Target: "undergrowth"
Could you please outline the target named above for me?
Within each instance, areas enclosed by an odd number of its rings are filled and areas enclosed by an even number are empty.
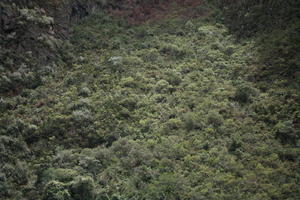
[[[180,18],[166,18],[154,23],[139,25],[131,25],[121,19],[108,16],[104,12],[84,19],[78,25],[74,26],[71,41],[74,46],[73,54],[74,62],[43,78],[43,84],[34,89],[24,89],[20,95],[1,97],[0,140],[1,163],[0,180],[0,195],[6,199],[26,199],[61,200],[71,199],[85,200],[138,199],[143,200],[174,199],[244,199],[255,200],[296,199],[300,196],[299,183],[299,139],[300,101],[298,85],[289,84],[287,80],[277,80],[271,85],[267,82],[255,82],[255,73],[253,69],[258,65],[256,57],[258,50],[251,39],[239,44],[225,26],[207,18],[184,19]]]

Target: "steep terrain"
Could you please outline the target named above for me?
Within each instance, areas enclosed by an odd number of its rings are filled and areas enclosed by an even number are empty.
[[[102,10],[80,20],[71,28],[69,45],[62,38],[56,37],[64,44],[55,47],[61,50],[50,59],[53,65],[34,71],[40,84],[20,89],[5,87],[1,84],[0,114],[0,199],[87,200],[123,200],[127,199],[152,200],[198,200],[202,199],[271,200],[287,199],[296,200],[300,195],[299,185],[300,177],[299,154],[300,102],[299,89],[298,65],[287,73],[280,74],[283,70],[274,70],[262,60],[258,37],[241,38],[238,33],[222,24],[217,8],[205,3],[199,4],[178,4],[174,3],[148,8],[135,8],[150,11],[147,15],[135,15],[121,10]],[[12,69],[2,68],[1,75],[18,83],[18,75]],[[55,55],[61,55],[57,61]]]

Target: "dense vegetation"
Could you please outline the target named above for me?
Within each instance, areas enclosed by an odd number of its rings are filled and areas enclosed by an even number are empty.
[[[227,1],[223,0],[190,2],[153,1],[96,1],[101,9],[88,16],[87,8],[81,7],[87,12],[80,12],[69,31],[58,30],[69,36],[56,34],[54,18],[49,17],[44,9],[30,6],[26,8],[26,4],[12,5],[9,1],[0,4],[2,13],[0,51],[0,198],[10,200],[20,199],[45,200],[125,200],[129,199],[150,200],[197,200],[208,199],[265,200],[298,199],[300,195],[300,140],[299,17],[299,1]],[[135,15],[129,11],[133,9],[159,14]],[[162,3],[164,10],[160,7],[152,3]],[[86,3],[93,6],[92,0]],[[265,28],[273,20],[273,24]]]
[[[299,76],[300,62],[299,58],[300,44],[299,30],[300,24],[300,1],[296,0],[262,0],[251,0],[253,1],[245,0],[239,1],[215,0],[218,6],[224,10],[221,16],[223,20],[229,27],[239,38],[243,38],[251,36],[256,38],[256,46],[260,47],[258,56],[261,62],[264,66],[262,71],[261,71],[263,78],[274,78],[286,76],[291,77],[291,76],[295,77]]]

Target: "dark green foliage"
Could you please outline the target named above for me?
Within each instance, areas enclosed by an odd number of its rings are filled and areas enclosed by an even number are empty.
[[[72,29],[71,41],[75,48],[65,53],[73,53],[74,59],[66,66],[67,59],[53,63],[51,59],[33,71],[24,66],[14,70],[7,70],[0,66],[2,90],[11,91],[11,84],[24,83],[24,78],[33,84],[20,91],[7,92],[0,97],[0,198],[5,200],[26,199],[61,200],[119,200],[132,199],[151,200],[168,199],[172,200],[223,199],[253,200],[262,199],[270,200],[285,199],[296,200],[300,196],[299,185],[299,138],[300,106],[299,85],[290,79],[280,79],[280,73],[273,73],[272,65],[285,69],[295,74],[297,44],[290,46],[293,40],[297,42],[297,24],[283,32],[274,29],[271,33],[278,36],[265,40],[271,46],[264,50],[256,41],[267,36],[255,31],[258,35],[237,41],[230,27],[221,24],[220,15],[212,16],[208,13],[216,14],[217,9],[207,2],[193,9],[199,18],[179,17],[177,11],[186,9],[175,4],[163,11],[171,14],[164,18],[137,25],[131,25],[122,19],[100,12],[82,19]],[[108,5],[120,9],[132,9],[133,3],[124,4],[119,1],[97,1],[95,8],[92,0],[88,0],[74,16],[78,20],[100,5]],[[224,7],[224,17],[240,6],[246,5],[250,10],[241,8],[240,12],[255,12],[261,10],[251,10],[259,1],[234,1],[237,5]],[[44,48],[54,49],[62,44],[54,38],[44,36],[39,39]],[[261,79],[258,67],[273,75],[267,80]],[[25,11],[40,24],[39,12],[33,10]],[[244,34],[252,35],[252,27],[240,27]],[[5,66],[12,65],[17,58],[4,60]],[[79,0],[72,4],[75,8],[84,1]],[[281,55],[289,59],[281,60]],[[134,1],[140,4],[147,1]],[[71,1],[64,1],[68,6]],[[236,13],[242,18],[247,17]]]
[[[72,181],[78,174],[77,171],[70,169],[56,168],[50,168],[45,171],[44,171],[42,176],[43,178],[42,182],[46,183],[50,181],[54,180],[65,183]]]
[[[74,181],[70,183],[70,192],[74,200],[93,200],[95,195],[94,187],[94,182],[92,178],[90,177],[77,177]]]
[[[44,69],[57,62],[62,58],[68,59],[67,54],[62,56],[64,50],[66,49],[63,41],[58,38],[53,31],[54,20],[53,17],[47,16],[44,10],[39,7],[30,6],[28,7],[23,5],[26,3],[13,4],[9,2],[0,3],[1,16],[0,19],[1,23],[0,36],[1,41],[0,46],[0,67],[1,71],[0,80],[0,93],[18,93],[21,89],[26,88],[33,89],[43,84],[41,76],[51,75],[56,69],[51,67],[51,72],[45,73]]]
[[[27,162],[23,161],[26,158],[28,158],[29,150],[25,143],[16,138],[12,138],[7,136],[0,136],[0,188],[1,188],[0,192],[0,196],[6,198],[13,198],[11,199],[17,198],[17,196],[21,194],[15,191],[22,191],[22,185],[27,185],[31,177],[30,176]]]
[[[297,143],[300,138],[300,133],[299,131],[295,129],[293,121],[283,121],[285,122],[280,122],[275,126],[276,136],[277,137],[284,143],[288,143],[297,144]]]
[[[271,30],[280,27],[282,28],[289,24],[286,23],[297,19],[299,10],[299,1],[295,0],[286,1],[284,0],[274,0],[266,1],[252,0],[234,1],[218,0],[213,1],[219,6],[225,8],[223,13],[225,17],[225,21],[234,31],[238,31],[240,36],[248,36],[259,31],[266,30],[264,29]]]
[[[297,78],[297,74],[300,70],[300,62],[298,53],[300,50],[300,33],[299,28],[300,30],[300,25],[299,21],[290,25],[283,30],[275,30],[270,33],[262,35],[258,42],[262,44],[262,46],[260,49],[261,58],[266,65],[267,66],[263,75],[271,76],[274,74],[278,74],[284,77]]]
[[[43,200],[71,200],[71,197],[66,187],[63,183],[55,181],[50,181],[45,187],[44,195],[43,196]]]
[[[247,85],[240,84],[237,88],[236,93],[235,91],[234,99],[239,102],[242,103],[247,103],[251,101],[251,98],[254,94],[254,89]]]
[[[161,174],[157,181],[153,182],[154,183],[149,184],[149,186],[145,188],[145,199],[153,200],[160,199],[167,199],[174,200],[180,197],[185,189],[184,186],[185,186],[184,182],[183,177],[177,177],[176,175],[172,174],[164,173],[166,174]]]
[[[187,53],[183,48],[178,46],[179,45],[166,43],[164,44],[162,44],[162,46],[160,50],[163,54],[169,55],[175,58],[179,58],[183,56]]]
[[[189,113],[184,114],[183,119],[184,124],[186,129],[190,131],[194,129],[201,129],[203,125],[202,124],[201,120],[193,113],[189,112]]]
[[[223,118],[218,112],[214,111],[210,111],[208,114],[207,119],[209,124],[210,124],[215,127],[218,127],[222,125],[223,123]]]
[[[237,1],[215,0],[214,3],[218,6],[222,8],[223,12],[221,17],[234,33],[238,35],[239,38],[251,37],[255,36],[257,40],[255,41],[260,49],[258,57],[265,65],[262,69],[259,69],[261,74],[256,75],[262,78],[273,79],[278,77],[278,73],[282,77],[295,78],[295,73],[300,71],[299,56],[297,53],[300,49],[300,34],[299,30],[300,26],[299,22],[300,2],[296,0],[284,1],[286,0],[275,0],[265,1],[253,0]]]

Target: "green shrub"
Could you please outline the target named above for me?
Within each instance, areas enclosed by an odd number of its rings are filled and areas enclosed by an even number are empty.
[[[214,111],[210,111],[208,114],[207,119],[209,124],[213,125],[214,127],[218,127],[222,125],[224,120],[223,119],[222,114],[221,116],[218,112]]]
[[[230,56],[235,52],[235,48],[232,44],[231,46],[227,46],[225,49],[224,53],[228,56]]]
[[[136,143],[131,143],[132,146],[127,156],[121,157],[120,159],[122,164],[124,168],[131,170],[133,170],[133,168],[136,168],[140,166],[152,166],[153,160],[153,156],[151,152],[145,147]]]
[[[142,57],[145,62],[155,62],[159,60],[160,60],[161,56],[158,50],[154,48],[151,49],[143,51]]]
[[[151,200],[162,199],[182,199],[181,196],[183,193],[185,185],[184,184],[184,178],[179,175],[170,173],[164,173],[160,175],[158,179],[154,181],[146,187],[144,192],[146,199]]]
[[[207,37],[208,36],[212,36],[214,34],[213,29],[213,27],[211,26],[202,26],[198,28],[198,34],[200,37],[201,38]]]
[[[160,80],[156,83],[155,88],[155,90],[160,93],[167,93],[169,91],[170,87],[169,83],[165,80]]]
[[[45,34],[40,34],[42,35],[37,38],[37,41],[41,43],[52,50],[53,51],[54,51],[60,47],[61,47],[62,43],[60,40],[55,38],[54,36]]]
[[[112,56],[114,57],[110,57],[107,62],[108,63],[110,67],[113,72],[118,72],[123,71],[123,59],[124,61],[123,57],[119,56]]]
[[[72,114],[72,119],[75,121],[73,122],[80,123],[76,125],[82,124],[80,125],[85,124],[91,121],[92,120],[92,116],[90,111],[88,110],[75,110],[77,111],[73,111]]]
[[[212,43],[211,45],[211,49],[216,50],[223,50],[224,48],[224,47],[221,43],[217,41],[217,42]]]
[[[167,71],[165,75],[167,77],[165,78],[169,83],[170,84],[176,86],[178,86],[181,82],[182,81],[180,73],[179,73],[175,71]]]
[[[18,11],[20,11],[20,15],[21,17],[26,19],[29,22],[38,23],[42,24],[49,25],[54,23],[54,19],[51,17],[46,16],[41,14],[40,10],[38,8],[32,9],[25,8]]]
[[[246,103],[251,102],[251,98],[254,94],[254,90],[251,86],[243,84],[242,84],[238,86],[235,93],[234,98],[237,101],[241,103]]]
[[[50,168],[43,172],[42,178],[43,182],[47,183],[48,182],[53,181],[57,181],[65,183],[72,181],[78,174],[78,172],[72,169],[54,168]]]
[[[90,177],[85,177],[79,176],[81,177],[77,177],[73,182],[71,182],[69,186],[71,195],[74,200],[94,200],[95,196],[95,185],[93,179]]]
[[[120,105],[126,108],[131,111],[134,111],[132,110],[136,109],[137,104],[138,100],[137,98],[133,97],[128,97],[126,98],[125,98],[120,101]]]
[[[0,112],[4,112],[3,113],[8,110],[12,108],[13,106],[13,102],[9,101],[9,99],[7,99],[7,100],[0,97]]]
[[[6,92],[10,90],[13,86],[12,84],[12,80],[7,77],[6,75],[2,75],[0,78],[0,93]]]
[[[12,192],[13,190],[12,186],[8,181],[4,173],[0,172],[0,196],[5,197],[12,196]]]
[[[203,128],[203,125],[201,121],[198,116],[194,113],[190,112],[183,114],[182,120],[186,129],[189,131],[196,129],[200,129]]]
[[[195,31],[196,29],[196,27],[191,20],[190,20],[186,22],[184,26],[186,27],[184,28],[190,31]]]
[[[0,199],[89,200],[120,200],[139,199],[143,200],[232,199],[244,200],[269,199],[297,199],[299,193],[297,165],[299,161],[299,102],[298,87],[294,81],[278,81],[262,83],[254,77],[248,77],[256,70],[256,66],[264,66],[256,56],[254,45],[250,39],[243,44],[228,34],[223,26],[210,21],[200,19],[173,18],[186,7],[180,7],[164,20],[148,23],[137,30],[138,25],[127,24],[110,17],[107,13],[98,13],[74,26],[74,32],[80,32],[72,36],[78,51],[73,53],[77,57],[71,67],[58,62],[55,75],[42,78],[45,84],[33,90],[23,90],[20,96],[13,91],[18,88],[8,86],[8,93],[1,98],[0,137]],[[1,76],[7,76],[12,85],[29,82],[39,73],[52,75],[48,68],[45,73],[37,67],[38,73],[33,73],[25,67],[17,70],[8,68],[18,64],[18,59],[6,59],[0,46],[0,65]],[[76,0],[75,10],[77,3],[84,5],[96,0]],[[136,5],[130,4],[126,9],[116,11],[125,14]],[[188,11],[195,12],[196,8],[192,5]],[[114,6],[119,6],[121,1],[114,1]],[[149,7],[150,11],[156,11],[156,7]],[[46,42],[50,38],[45,37],[41,42]],[[32,153],[25,148],[27,143]],[[254,88],[263,87],[262,92]],[[18,160],[26,160],[28,164],[21,161],[17,164]],[[244,69],[251,72],[242,74]]]
[[[86,98],[82,98],[80,99],[76,102],[70,105],[69,105],[68,109],[73,110],[71,111],[78,110],[82,110],[86,109],[88,110],[92,108],[92,101],[91,103],[90,99]]]
[[[123,60],[124,65],[127,65],[133,67],[138,67],[142,65],[143,63],[142,59],[138,57],[134,56],[127,56],[129,57],[124,57],[124,62]]]
[[[161,173],[170,172],[172,172],[173,171],[175,166],[175,162],[173,160],[166,158],[162,158],[159,163],[159,166],[158,167]]]
[[[9,179],[14,183],[19,184],[26,184],[28,181],[28,171],[26,163],[22,162],[21,163],[18,159],[15,164],[16,165],[12,165],[7,163],[2,166],[1,170],[6,176]]]
[[[30,89],[34,89],[41,85],[42,85],[42,81],[41,77],[38,73],[34,72],[29,72],[31,73],[27,73],[24,78],[24,83],[23,83],[26,87]]]
[[[0,153],[2,154],[0,158],[1,162],[2,160],[4,165],[6,158],[13,158],[13,160],[17,159],[18,157],[23,158],[27,157],[30,152],[29,148],[28,148],[26,143],[23,140],[11,137],[5,135],[1,135],[3,136],[0,136]],[[11,155],[14,155],[15,153],[15,156],[11,157]],[[11,130],[14,131],[15,129]],[[16,128],[15,126],[14,128]]]
[[[121,156],[127,156],[130,151],[132,147],[130,141],[126,138],[122,138],[118,140],[112,144],[111,149],[118,157],[118,155]]]
[[[133,77],[125,77],[127,78],[123,78],[120,83],[123,87],[126,87],[133,88],[137,87],[137,83],[134,79]]]
[[[60,182],[56,181],[50,181],[45,187],[43,194],[43,200],[70,200],[72,199],[70,194],[68,190],[66,189],[66,185]]]
[[[293,121],[289,120],[290,121],[286,121],[277,123],[275,127],[274,126],[276,133],[276,137],[280,139],[282,143],[289,143],[296,144],[297,142],[300,138],[300,132],[296,130],[294,126]]]
[[[179,45],[169,43],[166,43],[162,44],[162,45],[160,49],[160,53],[161,52],[164,54],[169,55],[176,58],[180,58],[187,54],[187,51],[181,47],[177,46]]]
[[[154,34],[150,31],[152,30],[144,27],[139,27],[136,31],[136,33],[135,33],[138,38],[143,38],[149,36]]]
[[[57,114],[55,115],[51,115],[47,120],[43,121],[43,123],[40,130],[43,135],[47,137],[56,136],[61,136],[65,134],[70,121],[69,117],[62,115]]]
[[[180,119],[176,118],[171,118],[173,119],[169,119],[165,124],[170,130],[174,130],[178,129],[182,127],[182,121]]]
[[[87,87],[82,87],[79,91],[79,95],[85,97],[87,97],[91,95],[91,92],[89,88]]]

